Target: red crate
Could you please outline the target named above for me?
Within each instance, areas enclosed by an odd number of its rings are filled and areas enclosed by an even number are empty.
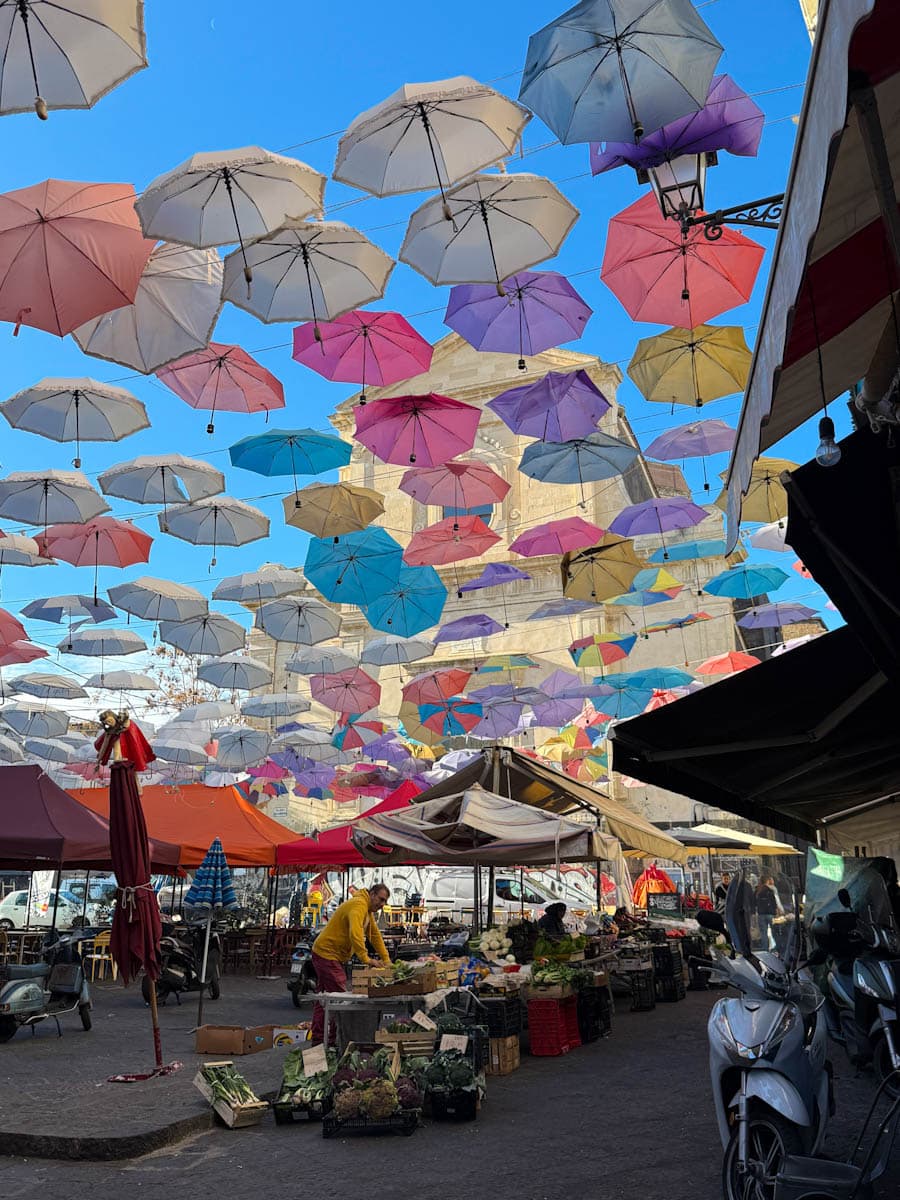
[[[560,1055],[580,1046],[577,1012],[577,998],[573,996],[555,1000],[529,1000],[528,1005],[528,1018],[530,1049],[533,1056],[553,1056]]]

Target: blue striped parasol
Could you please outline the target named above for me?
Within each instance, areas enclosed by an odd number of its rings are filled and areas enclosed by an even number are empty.
[[[184,903],[192,906],[213,909],[236,909],[239,905],[233,886],[230,871],[220,839],[216,837],[213,841],[195,875],[191,886],[184,897]]]

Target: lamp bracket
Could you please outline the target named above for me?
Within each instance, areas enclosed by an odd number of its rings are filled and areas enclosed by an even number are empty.
[[[784,193],[697,216],[686,215],[681,220],[682,231],[686,234],[691,227],[702,226],[707,240],[716,241],[721,239],[725,225],[743,225],[777,230],[783,209]]]

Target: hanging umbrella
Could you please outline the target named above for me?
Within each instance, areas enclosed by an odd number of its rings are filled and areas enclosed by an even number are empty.
[[[377,666],[408,664],[432,656],[435,644],[424,639],[406,638],[395,635],[388,635],[383,637],[371,639],[364,647],[360,655],[360,662]]]
[[[650,401],[699,407],[711,401],[743,391],[747,382],[752,353],[747,345],[743,329],[738,326],[716,326],[704,324],[692,329],[675,327],[639,341],[627,369],[630,377],[644,397]]]
[[[465,75],[432,82],[405,84],[385,100],[357,116],[340,139],[333,175],[335,179],[381,196],[438,188],[443,196],[447,187],[511,155],[530,117],[528,110],[494,90]]]
[[[84,682],[84,687],[88,689],[101,689],[113,691],[159,691],[159,682],[145,673],[122,670],[108,672],[104,675],[98,674],[91,675]]]
[[[24,750],[26,754],[47,763],[61,763],[68,764],[72,755],[72,748],[69,744],[58,739],[48,738],[26,738],[24,744]]]
[[[482,716],[478,723],[471,730],[472,736],[483,739],[495,740],[507,737],[518,728],[525,706],[512,697],[496,696],[485,696],[484,693],[493,692],[494,688],[483,688],[469,698],[482,705]]]
[[[0,608],[0,645],[8,644],[20,640],[27,640],[27,635],[24,627],[19,620],[6,610]]]
[[[267,323],[282,321],[331,321],[348,312],[378,299],[383,295],[395,261],[358,230],[337,221],[307,221],[288,219],[276,230],[225,258],[223,297]],[[247,271],[253,272],[252,288],[246,284]]]
[[[792,548],[785,541],[786,529],[786,522],[783,518],[762,526],[750,535],[749,542],[752,547],[770,552],[791,552]]]
[[[24,639],[15,639],[11,641],[6,641],[0,636],[0,667],[14,665],[22,665],[39,659],[48,657],[48,651],[41,647],[36,646]]]
[[[502,280],[502,294],[494,284],[464,284],[452,288],[444,320],[445,324],[458,333],[477,350],[518,354],[518,369],[526,370],[525,356],[534,356],[561,344],[581,337],[592,310],[564,275],[550,271],[523,271]]]
[[[522,174],[478,174],[446,192],[445,196],[428,200],[412,213],[399,257],[436,285],[468,283],[492,283],[504,295],[502,280],[556,254],[580,215],[550,180],[532,174]]]
[[[197,766],[202,767],[207,766],[210,757],[205,748],[195,740],[191,740],[186,731],[184,739],[175,737],[173,733],[159,734],[153,739],[153,748],[156,758],[183,767]]]
[[[358,666],[359,659],[340,647],[311,645],[298,648],[286,662],[285,669],[289,672],[305,675],[322,674],[335,674]]]
[[[540,726],[551,728],[557,728],[570,721],[581,712],[586,694],[581,679],[573,673],[558,669],[541,681],[540,690],[545,698],[533,704],[535,723]]]
[[[213,553],[209,567],[216,566],[216,549],[222,546],[241,546],[269,535],[269,520],[261,511],[241,501],[225,496],[216,496],[169,509],[167,514],[158,514],[160,530],[193,544],[211,545]]]
[[[443,668],[418,675],[402,688],[402,694],[405,701],[415,704],[439,701],[461,693],[470,679],[471,673],[460,668]]]
[[[653,498],[628,506],[619,513],[610,524],[611,532],[627,537],[653,535],[660,536],[664,550],[664,560],[668,557],[664,534],[675,529],[691,528],[705,520],[709,515],[704,509],[685,498],[668,497],[664,498]]]
[[[131,185],[84,183],[52,180],[0,195],[0,320],[31,326],[63,337],[88,320],[133,301],[142,271],[153,246],[142,236],[134,210],[135,193]]]
[[[177,726],[204,726],[204,733],[214,726],[230,721],[237,717],[238,713],[234,703],[220,700],[202,701],[197,704],[181,708],[169,724],[163,729],[170,731]],[[188,731],[178,728],[179,736],[186,737]],[[160,734],[165,730],[161,729]]]
[[[163,505],[164,516],[170,503],[188,503],[220,494],[224,491],[224,475],[207,463],[177,454],[167,454],[156,456],[142,456],[116,465],[99,474],[98,480],[101,490],[106,494],[143,504]]]
[[[648,562],[655,563],[660,563],[664,561],[687,561],[712,557],[724,557],[726,553],[725,543],[723,539],[701,539],[678,542],[668,541],[666,550],[661,547],[648,556]]]
[[[59,643],[58,648],[61,652],[77,655],[106,657],[127,655],[147,651],[147,645],[140,636],[129,629],[83,628],[74,632],[70,631],[69,635]]]
[[[269,685],[272,681],[272,672],[266,664],[254,658],[235,653],[208,660],[200,664],[197,669],[197,678],[217,687],[232,691],[239,690],[252,690]]]
[[[363,713],[376,708],[380,701],[381,689],[378,683],[359,667],[333,674],[311,677],[310,688],[313,698],[338,713]]]
[[[754,462],[747,490],[744,495],[742,510],[742,520],[750,522],[756,521],[769,523],[781,521],[787,517],[787,494],[781,480],[782,473],[796,471],[798,464],[784,459],[761,457]],[[725,490],[715,501],[716,506],[724,511],[726,506]]]
[[[301,582],[297,572],[278,564],[266,563],[255,571],[244,573],[224,579],[214,589],[212,595],[215,600],[235,601],[239,603],[254,602],[261,604],[266,600],[274,599],[295,593]]]
[[[73,336],[85,354],[133,368],[144,374],[153,373],[166,364],[208,345],[222,306],[221,294],[223,269],[218,253],[211,249],[200,250],[177,244],[161,244],[153,250],[141,274],[133,302],[82,324],[73,331]]]
[[[562,562],[564,594],[568,599],[598,602],[609,599],[626,591],[645,564],[635,553],[633,541],[607,532],[593,547],[565,557]]]
[[[779,656],[790,651],[800,645],[805,644],[813,639],[813,635],[805,635],[788,639],[772,649],[772,657]]]
[[[654,667],[629,673],[632,683],[641,686],[650,687],[655,691],[669,690],[687,687],[694,682],[692,674],[675,667]]]
[[[81,467],[81,441],[99,442],[118,441],[150,426],[144,405],[127,390],[86,378],[46,378],[0,404],[0,412],[12,427],[28,431],[58,442],[75,442],[76,456],[72,465],[77,469]]]
[[[360,402],[365,403],[367,384],[380,387],[401,382],[428,370],[431,364],[433,348],[398,312],[354,311],[343,314],[331,322],[303,325],[293,330],[293,358],[329,380],[361,384]]]
[[[0,516],[26,524],[47,526],[50,522],[87,522],[110,508],[81,472],[47,469],[42,472],[14,472],[0,480]]]
[[[608,602],[620,606],[644,607],[676,598],[682,590],[684,585],[667,571],[653,567],[639,571],[626,592]]]
[[[321,642],[337,636],[341,626],[341,618],[336,612],[321,601],[313,598],[295,595],[281,598],[262,605],[256,612],[255,625],[275,640],[300,645],[316,646]]]
[[[599,719],[605,721],[626,719],[643,713],[653,697],[653,689],[635,684],[626,679],[619,682],[616,676],[605,676],[593,681],[598,685],[594,693],[593,703],[599,714]]]
[[[5,534],[0,537],[0,570],[5,566],[20,566],[29,567],[53,565],[52,560],[41,555],[37,541],[33,538],[17,534]]]
[[[239,346],[210,342],[206,348],[178,359],[156,371],[157,377],[192,408],[209,410],[211,415],[206,431],[213,434],[215,412],[222,411],[249,413],[273,411],[285,407],[283,386],[280,381]]]
[[[383,736],[385,729],[383,722],[359,720],[355,717],[347,720],[338,726],[332,738],[333,744],[342,751],[350,751],[362,749],[379,741]]]
[[[509,546],[511,552],[527,557],[533,557],[545,555],[561,555],[567,552],[596,544],[604,535],[603,529],[579,517],[570,517],[537,525],[517,536]]]
[[[108,590],[109,598],[115,606],[136,617],[156,623],[163,621],[177,621],[207,614],[208,602],[200,592],[191,587],[166,580],[143,576],[131,582],[118,585]]]
[[[341,535],[365,530],[385,511],[382,495],[374,490],[347,483],[331,484],[311,484],[282,500],[286,524],[299,528],[319,538],[333,537],[337,539]]]
[[[405,471],[399,485],[399,489],[424,505],[433,505],[459,510],[493,505],[502,501],[510,489],[509,483],[484,463],[474,461],[454,460],[437,467],[415,467]]]
[[[317,475],[346,466],[350,461],[352,446],[335,435],[319,433],[311,428],[290,430],[275,429],[241,439],[228,449],[232,465],[268,477],[291,475],[296,499],[298,491],[297,474]]]
[[[90,621],[96,624],[113,619],[117,616],[115,609],[105,602],[100,600],[94,601],[92,597],[78,594],[46,597],[34,600],[22,608],[21,615],[29,619],[46,621],[59,624],[67,620],[71,626],[73,620]]]
[[[519,471],[544,483],[579,484],[584,502],[584,483],[604,481],[623,473],[640,455],[640,448],[601,432],[597,432],[586,437],[557,442],[536,441],[525,448],[519,464]]]
[[[434,568],[427,567],[402,567],[396,577],[395,582],[383,590],[367,605],[363,606],[363,614],[372,628],[406,637],[410,637],[434,626],[440,619],[447,597],[447,591]]]
[[[489,550],[501,539],[477,516],[451,516],[415,533],[403,554],[403,561],[412,566],[445,565],[480,556]]]
[[[286,691],[265,693],[255,695],[242,702],[240,709],[242,715],[253,718],[266,719],[278,717],[292,716],[309,710],[311,706],[308,700],[296,693],[290,694]]]
[[[708,419],[694,422],[676,427],[658,436],[645,449],[646,456],[664,461],[706,456],[730,451],[734,443],[735,432],[734,428],[719,420]]]
[[[516,434],[538,438],[542,441],[557,443],[590,436],[596,433],[599,421],[609,411],[610,405],[584,369],[566,374],[551,372],[535,382],[511,389],[488,401],[487,405]]]
[[[469,733],[480,723],[484,714],[482,705],[463,696],[455,696],[445,699],[418,705],[419,719],[425,727],[442,737],[457,736]]]
[[[83,687],[68,677],[52,673],[36,672],[21,675],[10,681],[14,692],[32,695],[39,698],[75,699],[86,698],[87,694]]]
[[[159,633],[161,641],[175,646],[186,654],[218,656],[236,652],[244,647],[245,629],[238,623],[219,613],[210,612],[184,619],[160,622]]]
[[[183,898],[184,903],[194,908],[207,909],[207,920],[201,966],[197,1023],[198,1029],[202,1024],[203,1000],[207,984],[207,970],[209,946],[213,914],[228,910],[236,910],[239,906],[232,883],[231,875],[221,841],[217,836],[211,844],[202,862],[195,872],[191,885]],[[216,965],[216,985],[218,989],[218,964]]]
[[[718,240],[707,240],[703,226],[697,225],[683,231],[679,223],[663,217],[655,197],[650,192],[611,219],[601,273],[601,277],[634,320],[674,325],[691,330],[716,316],[749,300],[764,253],[763,247],[726,226]]]
[[[575,665],[580,667],[607,666],[628,656],[636,643],[637,639],[636,635],[594,634],[574,641],[569,645],[568,649]]]
[[[525,618],[529,621],[551,619],[556,619],[580,614],[596,608],[596,603],[591,601],[584,601],[575,599],[559,598],[544,603]]]
[[[217,765],[224,770],[243,770],[262,761],[267,757],[272,740],[266,732],[240,727],[224,730],[218,737],[218,748],[215,756]]]
[[[7,764],[13,764],[25,762],[25,755],[23,747],[16,741],[0,732],[0,762]]]
[[[493,587],[520,580],[526,580],[532,577],[511,563],[487,563],[479,576],[463,584],[460,590],[464,593]]]
[[[697,675],[730,675],[760,665],[760,660],[752,655],[741,652],[732,651],[708,658],[695,668]]]
[[[722,47],[688,0],[583,0],[530,37],[519,99],[539,115],[564,145],[597,139],[642,140],[645,130],[652,131],[677,118],[698,110],[704,104]]]
[[[505,627],[487,614],[470,614],[441,626],[433,640],[436,644],[449,641],[457,641],[488,637],[496,633],[503,632]]]
[[[425,395],[417,395],[380,399],[355,409],[355,439],[384,462],[402,465],[417,463],[421,466],[440,466],[460,454],[472,450],[481,413],[478,408],[445,396],[430,393]]]
[[[84,523],[61,523],[48,527],[37,538],[42,554],[70,563],[74,566],[92,566],[94,570],[94,596],[96,600],[100,566],[124,567],[148,561],[153,538],[135,527],[130,521],[121,521],[111,517],[100,516]]]
[[[395,583],[403,564],[403,550],[397,541],[383,529],[374,526],[365,531],[346,535],[336,544],[330,539],[311,538],[304,567],[304,576],[325,598],[334,602],[364,605],[376,599],[384,589]]]
[[[6,703],[0,710],[0,719],[23,738],[36,737],[60,737],[66,734],[69,723],[68,714],[59,710],[41,707],[23,702]]]
[[[703,590],[709,594],[740,599],[748,599],[775,591],[782,587],[789,577],[786,572],[771,564],[757,564],[744,563],[711,577],[704,586]]]
[[[806,622],[816,617],[816,610],[801,604],[789,602],[776,602],[758,606],[740,618],[737,623],[740,627],[750,629],[777,628]]]

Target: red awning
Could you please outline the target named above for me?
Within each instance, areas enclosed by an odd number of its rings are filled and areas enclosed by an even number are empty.
[[[326,866],[369,866],[373,865],[352,845],[351,834],[354,826],[352,822],[323,832],[317,839],[303,838],[278,846],[277,861],[279,867],[301,869]],[[390,795],[366,812],[366,816],[395,811],[409,805],[421,789],[410,781],[405,781]]]

